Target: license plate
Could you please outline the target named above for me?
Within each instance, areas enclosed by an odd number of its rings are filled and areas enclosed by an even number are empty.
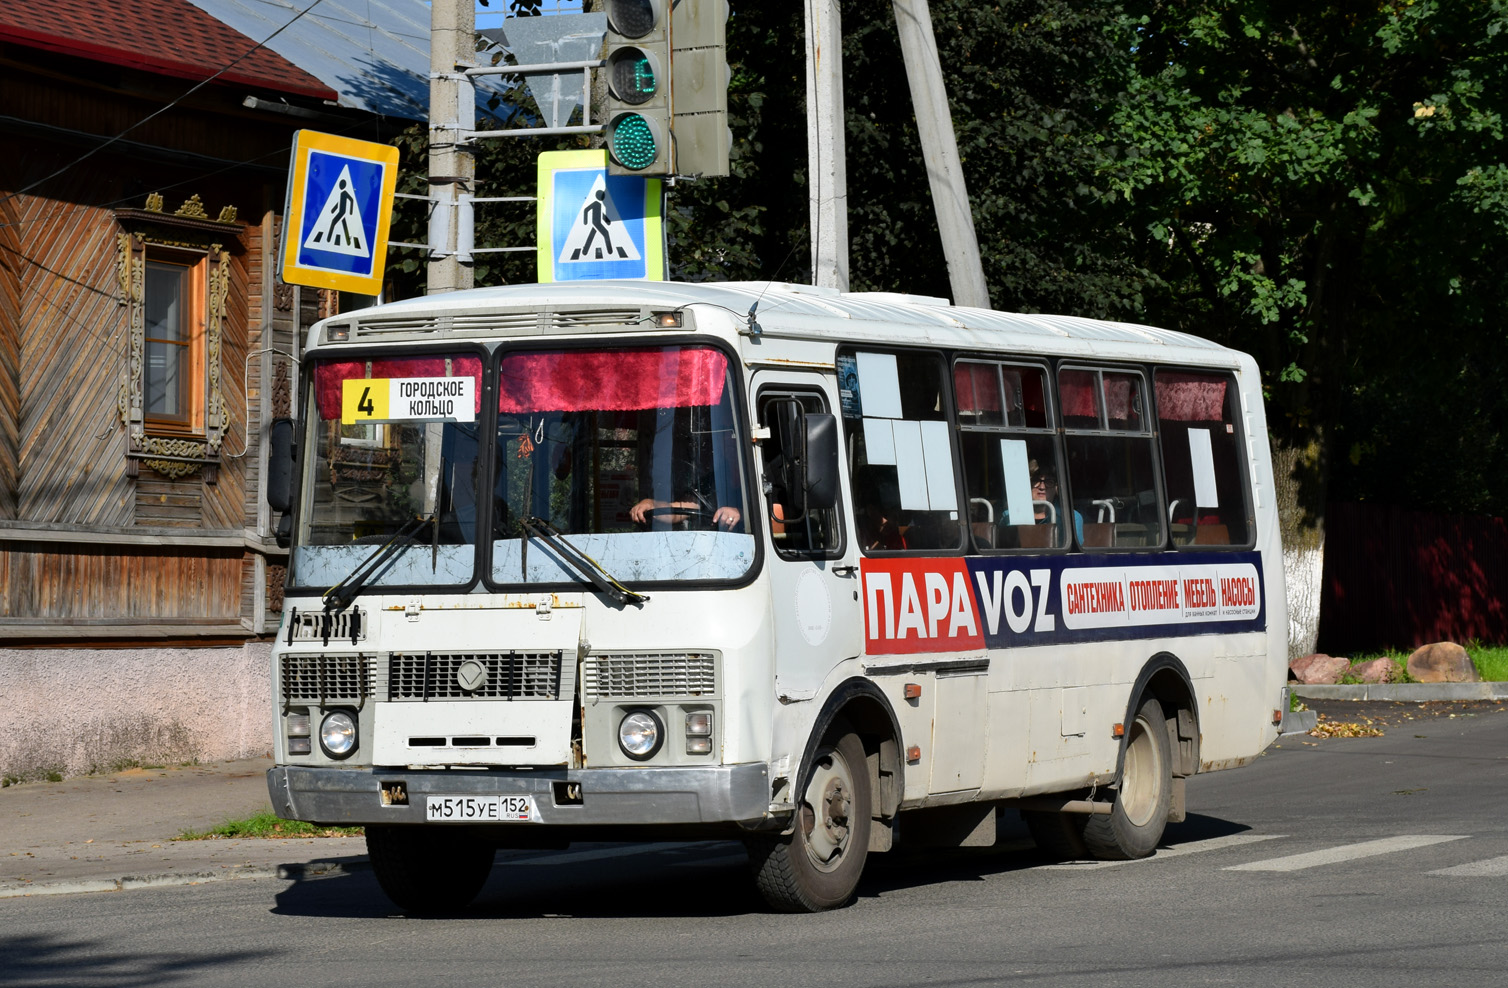
[[[491,822],[540,822],[540,817],[532,794],[517,795],[475,796],[427,796],[426,801],[426,819],[430,822],[482,823]]]

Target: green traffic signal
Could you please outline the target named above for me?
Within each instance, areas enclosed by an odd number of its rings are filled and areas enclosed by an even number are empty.
[[[611,123],[607,140],[608,148],[613,158],[623,167],[633,170],[642,170],[654,164],[659,156],[659,140],[655,129],[645,117],[636,113],[627,113],[617,116]]]

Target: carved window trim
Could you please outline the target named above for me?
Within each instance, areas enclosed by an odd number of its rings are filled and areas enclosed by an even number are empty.
[[[161,197],[152,196],[146,210],[124,209],[114,211],[124,231],[117,235],[117,270],[121,304],[127,308],[128,345],[127,364],[118,395],[119,412],[127,433],[128,474],[135,477],[142,462],[164,477],[178,479],[200,472],[206,482],[215,482],[223,442],[229,426],[228,406],[223,391],[222,351],[230,281],[230,246],[238,249],[241,227],[231,206],[222,211],[218,220],[210,220],[194,195],[176,214],[161,213]],[[144,378],[145,358],[145,273],[148,254],[170,251],[199,255],[203,269],[203,407],[192,415],[195,427],[190,430],[170,423],[150,421],[145,412]]]

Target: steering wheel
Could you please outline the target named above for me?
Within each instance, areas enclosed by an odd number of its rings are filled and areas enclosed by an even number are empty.
[[[715,511],[699,507],[684,507],[672,506],[653,506],[646,509],[645,513],[649,518],[662,517],[682,517],[690,525],[694,524],[697,528],[710,529],[715,527]]]

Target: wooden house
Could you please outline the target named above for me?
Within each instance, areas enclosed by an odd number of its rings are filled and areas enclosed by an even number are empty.
[[[291,136],[301,127],[381,141],[424,114],[428,43],[409,66],[375,66],[376,81],[330,68],[324,81],[189,0],[129,0],[104,6],[80,0],[9,0],[0,7],[0,440],[0,774],[23,778],[50,771],[78,772],[138,760],[226,757],[267,749],[267,639],[278,625],[286,550],[278,549],[261,487],[267,422],[292,411],[301,333],[339,304],[332,293],[282,284],[275,263]],[[405,7],[404,29],[383,37],[412,49],[417,0],[372,0],[369,8]],[[306,42],[318,26],[312,17],[299,23]],[[241,726],[226,734],[227,709]]]

